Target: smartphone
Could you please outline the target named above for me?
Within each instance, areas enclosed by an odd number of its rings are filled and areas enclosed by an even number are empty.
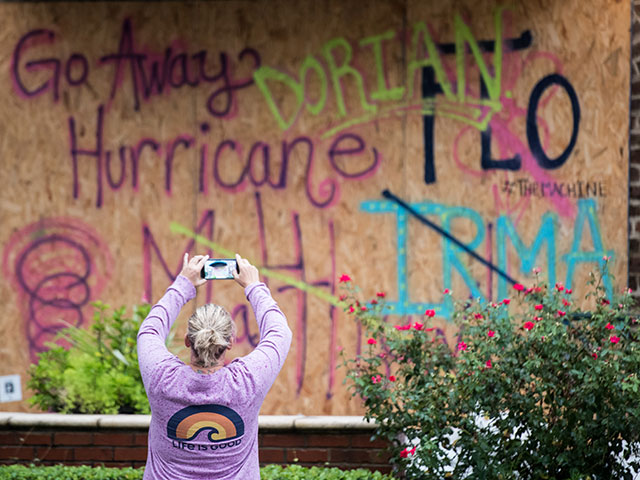
[[[233,279],[233,269],[239,274],[239,268],[235,259],[208,259],[201,271],[201,277],[207,280]]]

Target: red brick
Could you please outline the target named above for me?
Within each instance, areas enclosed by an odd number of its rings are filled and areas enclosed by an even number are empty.
[[[0,445],[18,445],[22,443],[23,437],[22,439],[23,432],[2,431],[0,434]]]
[[[286,462],[285,457],[285,450],[280,448],[260,448],[259,453],[259,459],[261,463],[271,464],[272,463],[278,464]]]
[[[104,466],[111,468],[130,468],[133,466],[133,462],[109,462],[104,464]]]
[[[328,461],[328,451],[325,449],[308,449],[288,449],[286,453],[286,458],[288,462],[301,462],[324,463]]]
[[[21,436],[23,439],[23,445],[45,445],[50,446],[52,443],[52,433],[38,433],[24,432]]]
[[[329,449],[329,456],[331,463],[344,463],[361,464],[365,465],[369,464],[386,464],[389,460],[389,454],[382,450],[370,449]]]
[[[0,458],[3,459],[30,460],[34,460],[34,448],[26,446],[0,446]]]
[[[379,439],[371,441],[371,435],[355,435],[351,440],[351,446],[359,448],[375,448],[379,449],[382,448],[386,448],[390,445],[386,441]]]
[[[93,440],[92,433],[88,432],[56,432],[54,435],[54,445],[91,445]]]
[[[116,433],[112,432],[106,433],[101,432],[97,432],[93,434],[93,445],[102,445],[121,446],[134,445],[134,434],[130,433],[122,433],[120,432]]]
[[[131,447],[127,448],[123,447],[116,447],[114,450],[114,461],[146,461],[147,457],[147,447]]]
[[[348,435],[319,434],[315,435],[310,435],[307,440],[307,446],[312,447],[348,447],[350,439]]]
[[[284,434],[263,434],[259,440],[259,445],[262,447],[287,447],[298,448],[306,446],[306,435]]]
[[[112,461],[114,457],[113,447],[98,447],[90,446],[92,447],[78,448],[75,449],[75,460],[82,461]]]
[[[36,447],[36,456],[39,460],[48,461],[69,461],[74,459],[74,448],[48,447]]]
[[[136,433],[134,436],[134,444],[136,445],[143,446],[147,446],[148,444],[148,434]]]

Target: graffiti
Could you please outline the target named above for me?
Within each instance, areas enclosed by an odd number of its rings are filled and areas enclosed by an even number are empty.
[[[351,62],[354,57],[353,46],[343,37],[334,38],[326,42],[322,49],[322,58],[327,64],[326,72],[320,60],[313,55],[307,55],[300,65],[297,78],[272,67],[263,65],[254,72],[254,80],[277,124],[283,130],[289,129],[299,118],[303,108],[315,117],[326,109],[330,79],[339,117],[349,116],[345,102],[344,83],[348,79],[357,92],[360,109],[364,115],[347,120],[325,132],[328,137],[351,126],[367,122],[377,117],[389,115],[403,115],[411,111],[433,111],[437,105],[423,94],[419,102],[414,101],[414,80],[417,72],[427,69],[435,75],[439,84],[438,93],[443,93],[446,100],[437,106],[440,114],[464,121],[482,130],[486,127],[493,113],[500,111],[500,100],[502,69],[503,24],[502,20],[503,8],[498,8],[494,14],[495,38],[493,53],[493,75],[484,59],[480,45],[486,45],[475,40],[469,27],[459,14],[454,16],[455,34],[455,44],[456,76],[458,88],[456,94],[445,70],[440,47],[434,40],[427,25],[421,20],[413,24],[406,73],[406,85],[389,87],[385,74],[388,69],[384,63],[383,51],[387,43],[397,39],[402,42],[403,36],[392,30],[361,39],[358,43],[362,50],[371,50],[374,67],[375,82],[367,82],[365,73],[358,70]],[[488,92],[488,99],[468,98],[465,86],[468,73],[466,66],[466,46],[468,46]],[[315,103],[310,101],[306,89],[310,72],[315,75],[319,86]],[[268,82],[287,88],[292,93],[278,104]],[[465,116],[459,107],[467,104],[476,106],[471,108],[490,107],[481,118],[474,113]],[[520,48],[521,44],[530,43],[530,35],[526,31],[520,39],[508,39],[508,45]],[[287,118],[283,112],[284,102],[290,109],[293,102],[293,111]],[[367,84],[375,84],[377,89],[367,95],[366,88]],[[394,102],[391,106],[382,106],[377,103],[371,103],[369,99],[379,102]],[[425,49],[428,55],[422,59],[421,48]],[[444,52],[451,50],[445,47]]]
[[[301,62],[297,78],[265,65],[255,71],[254,79],[280,129],[288,130],[300,117],[303,107],[314,116],[325,110],[330,80],[332,85],[339,117],[349,116],[344,100],[344,81],[356,89],[364,115],[346,120],[324,132],[325,136],[333,135],[353,126],[394,115],[405,115],[419,111],[423,118],[424,164],[424,182],[430,184],[436,182],[435,151],[435,115],[451,118],[480,131],[481,147],[480,166],[482,171],[497,170],[517,171],[524,168],[532,172],[537,181],[544,184],[550,181],[544,170],[553,170],[565,165],[576,145],[581,115],[577,93],[569,81],[559,73],[552,73],[541,78],[531,92],[527,108],[523,109],[516,105],[512,92],[521,69],[512,58],[514,53],[528,49],[532,43],[532,34],[528,30],[513,38],[504,38],[504,7],[494,11],[495,38],[491,40],[476,40],[469,27],[458,14],[454,16],[455,43],[437,43],[425,22],[416,22],[413,26],[405,86],[390,87],[385,76],[384,43],[401,37],[392,30],[363,39],[358,43],[363,49],[371,46],[377,89],[368,95],[365,90],[366,74],[352,66],[353,48],[344,38],[331,39],[322,48],[322,57],[328,66],[326,70],[316,56],[310,54]],[[556,158],[549,158],[543,145],[550,135],[547,126],[537,112],[549,102],[551,96],[562,90],[570,100],[573,121],[569,143]],[[526,147],[509,128],[510,123],[521,116],[526,120]],[[466,59],[468,52],[479,75],[479,94],[471,90],[468,79],[471,70]],[[292,93],[277,104],[269,84],[278,84]],[[493,136],[496,136],[502,152],[510,152],[511,157],[495,159],[491,155]],[[317,77],[315,102],[311,102],[307,91],[308,75]],[[419,71],[421,75],[420,103],[413,105],[415,75]],[[561,198],[557,204],[561,215],[572,215],[576,209]],[[455,57],[455,69],[447,69],[447,56]],[[290,115],[285,117],[282,106],[286,103]],[[392,106],[382,106],[380,102],[393,102]],[[456,149],[458,139],[466,132],[464,128],[456,139]],[[493,58],[490,64],[485,59],[488,54]],[[456,151],[453,158],[460,164]],[[341,63],[336,60],[339,50]],[[540,128],[545,135],[541,139]]]
[[[568,80],[560,74],[554,73],[543,78],[537,83],[531,94],[526,112],[528,150],[538,165],[531,165],[529,161],[526,166],[529,170],[542,169],[550,170],[559,168],[567,161],[576,144],[580,120],[580,108],[576,92]],[[563,152],[554,159],[548,157],[540,139],[538,111],[542,96],[550,88],[555,95],[557,88],[562,88],[570,99],[573,122],[570,141]],[[522,167],[523,146],[519,144],[518,148],[504,148],[508,146],[513,147],[515,135],[505,126],[510,122],[503,122],[498,116],[491,115],[486,117],[486,123],[471,125],[481,130],[481,156],[480,161],[482,170],[504,170],[519,171]],[[423,117],[423,132],[425,151],[424,181],[428,184],[436,182],[434,145],[435,111],[426,111]],[[525,115],[516,105],[510,94],[505,93],[502,99],[495,92],[496,84],[493,85],[494,93],[489,92],[485,75],[480,76],[480,98],[501,101],[499,110],[508,114],[511,120]],[[438,82],[432,66],[427,66],[422,69],[422,96],[428,100],[446,91]],[[502,151],[512,150],[514,157],[495,160],[491,154],[492,136],[494,128],[498,133]],[[513,51],[527,49],[531,43],[531,36],[523,34],[519,39],[511,39],[507,44]],[[480,42],[471,47],[472,51],[495,52],[499,47],[497,38],[495,42]],[[462,45],[440,45],[443,52],[454,53]],[[493,66],[496,70],[502,68],[502,64]],[[458,89],[464,88],[464,83],[458,85]],[[479,64],[482,72],[484,64]],[[543,103],[548,103],[549,97]]]
[[[178,44],[166,47],[163,54],[157,54],[137,46],[134,39],[134,30],[130,19],[124,19],[117,51],[101,56],[98,63],[100,67],[113,66],[112,84],[109,101],[113,100],[119,91],[126,88],[124,77],[127,65],[130,73],[130,93],[133,100],[133,109],[139,111],[141,101],[148,101],[151,97],[165,93],[170,89],[178,90],[183,87],[195,88],[207,84],[218,86],[206,99],[206,110],[214,117],[225,117],[229,115],[235,102],[235,93],[254,84],[252,77],[234,80],[232,76],[232,65],[226,52],[219,52],[219,71],[213,74],[209,73],[210,67],[207,57],[211,53],[204,49],[193,53],[185,52]],[[91,62],[86,55],[76,52],[65,58],[47,52],[44,58],[31,54],[30,50],[40,50],[39,46],[45,44],[53,46],[60,37],[50,29],[34,29],[22,36],[13,49],[11,75],[16,93],[22,97],[28,99],[49,94],[55,103],[59,100],[63,88],[88,87]],[[253,48],[245,48],[237,56],[239,64],[248,60],[253,69],[260,67],[260,55]],[[42,81],[40,76],[30,74],[43,68],[50,71],[49,77]]]
[[[271,145],[261,141],[255,141],[244,156],[243,145],[232,139],[222,140],[213,149],[205,135],[211,130],[207,122],[200,125],[200,132],[193,135],[182,133],[164,142],[153,138],[142,138],[134,145],[120,144],[114,151],[104,148],[104,106],[99,106],[97,113],[95,135],[90,146],[80,146],[78,140],[78,128],[74,117],[69,117],[69,151],[72,162],[72,193],[74,200],[80,197],[81,185],[80,162],[87,157],[95,166],[95,181],[86,180],[90,187],[95,189],[95,207],[102,208],[107,187],[115,192],[121,191],[126,181],[134,192],[138,192],[142,171],[140,158],[144,155],[160,160],[163,165],[163,183],[166,194],[170,196],[173,190],[173,175],[175,164],[181,162],[194,149],[199,152],[198,192],[206,196],[212,183],[218,188],[230,193],[239,193],[250,187],[283,190],[296,180],[291,172],[298,169],[293,165],[301,160],[304,165],[305,194],[308,200],[314,207],[323,208],[334,205],[340,199],[340,184],[334,175],[317,180],[314,167],[317,160],[318,145],[307,136],[299,136],[290,141],[282,140],[279,155],[273,154]],[[381,159],[376,147],[368,147],[362,136],[346,133],[336,137],[322,153],[333,174],[348,181],[368,179],[380,167]],[[241,167],[239,173],[227,173],[236,170],[238,163]],[[156,165],[151,164],[152,172],[157,170]],[[225,168],[227,164],[234,168]]]
[[[294,327],[296,347],[296,391],[299,395],[304,384],[307,357],[308,296],[313,295],[327,302],[327,316],[329,320],[328,369],[328,383],[326,395],[329,399],[333,394],[337,353],[337,337],[338,323],[337,308],[339,301],[335,296],[335,280],[337,275],[335,260],[335,239],[333,221],[329,220],[327,224],[331,270],[327,276],[313,282],[307,278],[307,267],[304,258],[303,240],[299,214],[291,212],[293,251],[293,260],[288,263],[280,263],[272,264],[270,260],[261,198],[260,193],[255,193],[255,203],[258,222],[257,228],[261,254],[261,261],[249,260],[257,265],[266,282],[270,279],[277,280],[284,284],[276,289],[280,293],[295,289],[297,306]],[[236,253],[177,223],[172,223],[171,231],[191,238],[190,246],[195,242],[230,258]],[[257,336],[250,333],[246,305],[236,305],[232,310],[234,319],[240,315],[245,331],[238,334],[238,341],[248,341],[250,345],[255,346]],[[281,271],[288,272],[284,275]]]
[[[535,197],[539,198],[552,197],[564,197],[575,198],[598,197],[602,198],[606,197],[606,187],[604,183],[600,181],[584,181],[578,180],[571,182],[540,182],[532,181],[528,178],[519,178],[512,181],[507,179],[503,184],[502,191],[508,195],[518,195],[521,197]]]
[[[91,310],[90,302],[96,299],[110,279],[113,266],[112,259],[107,246],[94,231],[79,220],[68,218],[54,218],[40,221],[30,225],[13,234],[4,249],[3,270],[5,277],[11,280],[19,296],[25,320],[26,334],[31,360],[35,360],[37,353],[46,350],[45,343],[53,340],[57,332],[63,327],[83,325]]]
[[[445,295],[441,302],[409,302],[408,290],[407,254],[408,250],[407,233],[409,216],[421,218],[427,216],[435,216],[441,221],[441,227],[435,230],[442,234],[443,289],[451,289],[453,270],[461,277],[474,298],[487,298],[479,289],[478,284],[462,261],[461,256],[476,251],[484,241],[487,230],[480,214],[471,208],[427,202],[406,204],[410,208],[399,208],[397,198],[393,200],[376,200],[366,201],[361,204],[361,210],[370,213],[390,213],[396,215],[397,269],[398,300],[387,302],[394,314],[419,314],[428,309],[434,309],[441,317],[450,318],[453,312],[453,302],[450,295]],[[499,216],[496,225],[496,247],[498,254],[498,265],[494,266],[476,254],[472,255],[494,272],[507,272],[506,239],[511,239],[520,260],[519,273],[529,275],[543,243],[547,243],[547,262],[546,269],[549,273],[549,282],[555,283],[556,252],[555,233],[558,226],[552,213],[547,213],[542,218],[542,223],[532,247],[528,249],[518,235],[511,219],[506,215]],[[604,248],[595,199],[579,199],[578,204],[578,213],[573,229],[573,239],[570,251],[561,257],[567,265],[567,274],[564,285],[571,289],[576,266],[581,263],[591,263],[603,268],[607,257],[614,261],[614,251]],[[476,230],[475,236],[468,244],[461,244],[451,236],[451,225],[454,219],[464,219],[471,222]],[[507,281],[514,283],[507,275],[500,273],[498,280],[498,297],[503,298],[507,296]],[[587,251],[580,249],[587,223],[593,250]],[[610,297],[613,292],[611,278],[605,278],[605,286]]]
[[[602,152],[617,156],[623,141],[601,126],[619,120],[602,106],[601,95],[622,91],[613,75],[602,73],[585,82],[575,59],[603,55],[599,48],[570,44],[570,37],[552,38],[574,6],[557,14],[525,18],[534,8],[485,8],[466,1],[454,8],[400,9],[388,2],[379,12],[395,12],[372,23],[339,19],[327,27],[305,18],[313,41],[300,41],[288,15],[264,30],[251,8],[240,7],[231,15],[219,4],[193,10],[207,15],[196,19],[181,10],[176,22],[130,18],[131,7],[118,7],[118,18],[100,23],[102,41],[82,43],[75,32],[65,31],[37,15],[7,43],[8,71],[15,104],[43,112],[32,162],[47,162],[49,204],[39,201],[41,218],[50,210],[82,212],[89,224],[107,220],[102,229],[109,229],[111,208],[126,209],[126,227],[137,233],[137,250],[122,255],[143,254],[136,292],[149,302],[181,272],[178,251],[231,258],[236,252],[219,243],[241,236],[255,249],[249,255],[285,310],[295,336],[285,375],[298,397],[321,391],[328,400],[336,393],[337,356],[340,345],[362,349],[363,327],[344,323],[336,282],[340,273],[349,273],[364,290],[388,281],[368,256],[387,250],[395,263],[387,299],[395,323],[402,314],[410,322],[431,308],[446,321],[454,311],[453,297],[418,288],[424,264],[440,291],[456,286],[456,298],[466,295],[492,300],[509,295],[511,284],[530,281],[533,267],[542,267],[550,284],[562,281],[568,287],[582,280],[587,267],[604,265],[603,257],[615,258],[610,227],[619,217],[606,218],[619,202],[617,182],[626,180],[624,170],[607,168]],[[102,239],[80,221],[51,218],[21,229],[5,244],[3,269],[17,293],[32,358],[63,325],[85,325],[90,301],[103,293],[114,266]],[[239,298],[227,306],[238,327],[237,341],[241,349],[257,346],[260,336],[249,305]],[[452,342],[453,326],[435,321],[437,341]],[[209,303],[221,284],[209,281],[202,289]],[[49,141],[60,164],[55,169],[42,146]],[[109,235],[112,253],[121,247],[121,231]],[[221,37],[221,25],[241,34]],[[178,215],[187,221],[174,223],[174,210],[187,208]],[[157,198],[173,208],[156,209]],[[624,263],[616,246],[618,272]],[[387,184],[399,197],[388,191],[376,197]],[[156,11],[174,11],[161,4]]]
[[[153,296],[153,292],[152,265],[154,264],[153,253],[157,258],[158,262],[168,279],[173,282],[180,272],[182,268],[182,258],[178,261],[174,269],[170,268],[161,251],[150,228],[147,224],[143,224],[142,229],[143,263],[143,281],[144,285],[143,294],[143,299],[147,302],[151,303]],[[205,232],[209,240],[213,238],[214,227],[215,223],[215,212],[211,210],[204,211],[196,228],[197,233]],[[206,289],[206,301],[211,303],[214,282],[207,282]],[[184,249],[184,252],[192,253],[196,242],[193,238],[187,244]],[[213,251],[210,249],[200,254],[207,254],[211,257],[214,257]]]

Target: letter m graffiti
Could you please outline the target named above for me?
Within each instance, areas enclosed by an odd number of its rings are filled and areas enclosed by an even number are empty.
[[[176,267],[172,270],[161,251],[151,230],[147,224],[143,224],[142,232],[143,236],[143,266],[144,298],[150,302],[153,297],[152,282],[154,255],[158,262],[159,267],[163,270],[170,282],[173,282],[180,272],[182,268],[182,256],[179,257]],[[214,220],[214,210],[205,210],[195,229],[196,233],[206,237],[211,241],[213,240]],[[191,254],[195,244],[195,240],[190,238],[183,251]],[[206,302],[210,302],[212,291],[212,282],[207,282]],[[197,253],[213,256],[211,248]],[[170,261],[176,261],[172,257]]]
[[[510,238],[516,253],[520,261],[520,272],[527,274],[531,274],[532,269],[536,266],[535,262],[544,242],[547,242],[547,268],[549,283],[553,285],[555,282],[556,274],[555,270],[556,264],[556,256],[555,233],[554,225],[556,218],[553,213],[545,213],[541,219],[541,225],[531,247],[529,249],[519,236],[513,223],[509,217],[504,215],[498,218],[496,231],[497,237],[497,246],[498,266],[503,271],[508,271],[507,250],[506,241],[508,236]],[[504,298],[508,296],[506,279],[500,277],[498,281],[498,298]]]

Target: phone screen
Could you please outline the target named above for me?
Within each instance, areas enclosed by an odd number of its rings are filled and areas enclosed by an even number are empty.
[[[230,279],[233,279],[233,270],[238,271],[237,263],[235,259],[210,259],[206,261],[201,273],[202,278],[209,280]]]

